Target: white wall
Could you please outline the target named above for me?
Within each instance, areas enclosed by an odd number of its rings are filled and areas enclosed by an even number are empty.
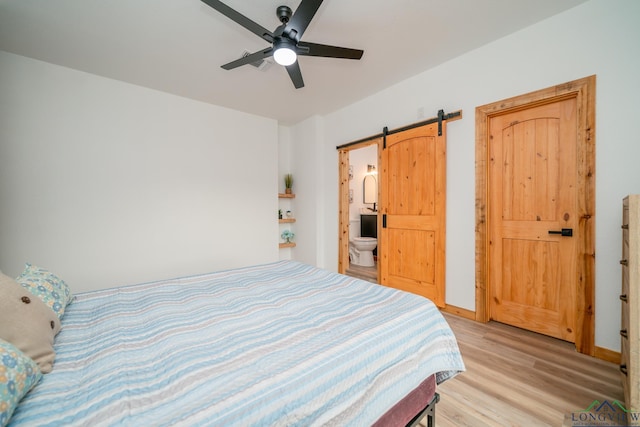
[[[323,119],[317,115],[293,127],[291,133],[292,162],[291,169],[294,179],[296,223],[296,247],[293,252],[293,259],[322,267],[324,263],[324,248],[327,237],[322,219],[327,213],[324,196],[325,192],[324,181],[326,172],[320,159],[324,138],[324,128]]]
[[[426,117],[435,116],[439,108],[449,112],[462,109],[463,119],[448,124],[447,197],[447,303],[471,310],[475,309],[474,269],[475,177],[475,107],[594,74],[597,74],[596,185],[596,346],[619,350],[620,294],[620,240],[621,198],[628,193],[640,193],[640,168],[636,165],[640,154],[640,143],[636,127],[640,92],[638,81],[640,74],[640,2],[633,0],[593,0],[584,4],[434,68],[323,118],[324,138],[321,156],[312,158],[292,156],[299,171],[322,168],[325,174],[315,198],[322,200],[324,213],[317,218],[323,229],[323,267],[337,270],[338,200],[336,146],[380,133],[385,125],[392,129],[419,121],[418,108],[424,108]],[[429,54],[426,44],[424,54]]]
[[[0,267],[6,274],[17,275],[26,261],[49,268],[68,281],[74,292],[278,260],[277,198],[278,126],[275,121],[186,99],[7,53],[0,52]]]

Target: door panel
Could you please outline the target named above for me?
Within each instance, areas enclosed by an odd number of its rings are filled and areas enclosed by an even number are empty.
[[[559,281],[557,265],[555,261],[558,256],[558,242],[548,242],[513,239],[503,239],[503,270],[502,283],[519,283],[521,286],[507,286],[503,292],[503,299],[520,305],[537,307],[555,312],[559,307],[559,301],[553,291],[553,284]]]
[[[421,136],[414,133],[406,138],[396,135],[388,137],[386,153],[389,162],[388,167],[389,179],[388,206],[393,206],[393,213],[397,215],[433,215],[435,207],[435,164],[436,158],[434,153],[435,147],[432,136]]]
[[[445,190],[446,168],[446,125],[442,126],[442,135],[438,136],[438,127],[436,123],[392,134],[386,137],[386,147],[382,153],[380,212],[386,216],[386,225],[383,229],[379,240],[380,278],[382,284],[418,294],[429,298],[442,308],[445,304]]]
[[[562,236],[548,232],[564,229],[578,230],[577,199],[576,188],[577,142],[575,97],[491,118],[489,125],[489,163],[490,213],[489,238],[490,316],[495,320],[556,337],[575,343],[575,315],[576,305],[578,236]]]
[[[403,280],[407,286],[417,285],[418,287],[420,283],[434,283],[435,277],[435,270],[433,262],[435,258],[435,233],[432,231],[391,229],[388,234],[388,238],[389,246],[396,249],[389,254],[389,276],[394,277],[399,280]]]

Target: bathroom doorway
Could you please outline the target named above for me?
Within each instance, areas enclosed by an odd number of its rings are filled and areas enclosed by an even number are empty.
[[[380,220],[378,216],[378,199],[379,195],[378,170],[381,138],[377,137],[347,145],[339,148],[340,168],[340,218],[339,261],[338,271],[343,274],[378,283],[379,271],[377,259],[377,236],[380,225]]]

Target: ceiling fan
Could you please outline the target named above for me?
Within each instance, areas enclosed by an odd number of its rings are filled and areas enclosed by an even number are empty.
[[[296,56],[310,56],[336,58],[351,59],[359,60],[363,54],[363,50],[332,46],[301,41],[302,36],[323,0],[302,0],[294,14],[288,6],[279,6],[275,12],[281,24],[272,32],[251,20],[218,0],[201,0],[206,4],[271,44],[272,46],[261,51],[253,53],[221,66],[223,69],[230,70],[240,66],[253,63],[272,56],[277,63],[285,67],[296,89],[304,87],[304,83],[298,61]]]

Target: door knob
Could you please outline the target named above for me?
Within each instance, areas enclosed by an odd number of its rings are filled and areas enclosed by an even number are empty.
[[[562,236],[570,237],[573,236],[573,229],[571,228],[564,228],[560,230],[550,230],[549,229],[548,234],[558,234]]]

